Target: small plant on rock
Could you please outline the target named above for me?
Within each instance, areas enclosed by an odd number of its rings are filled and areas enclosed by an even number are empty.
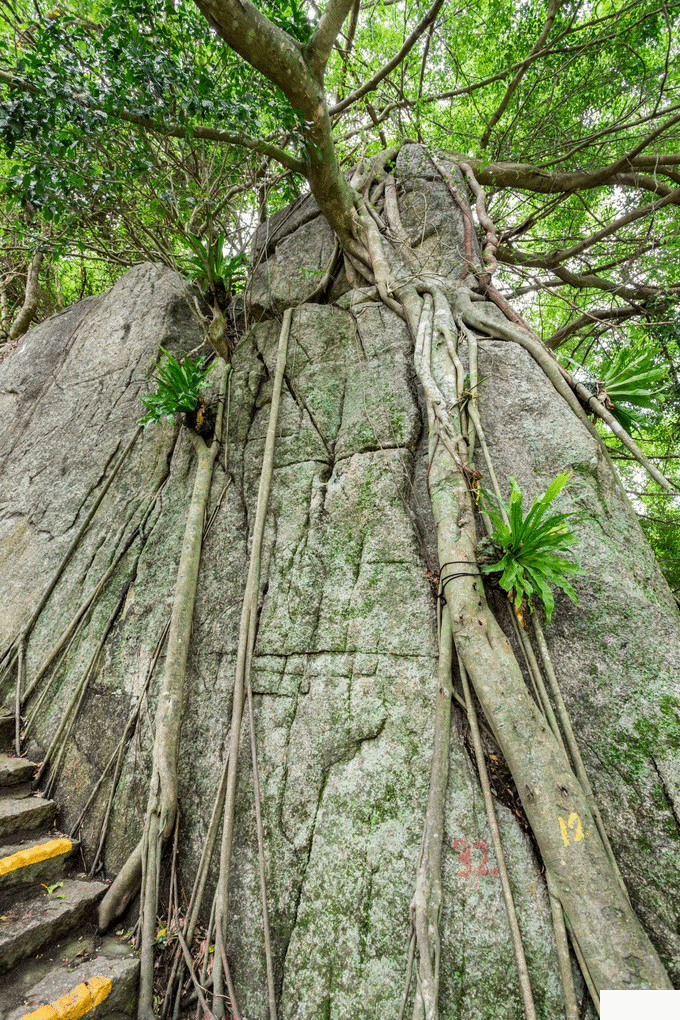
[[[519,611],[524,601],[531,607],[531,600],[535,595],[541,600],[548,624],[554,609],[554,598],[551,585],[559,587],[576,603],[576,596],[566,576],[584,573],[576,560],[566,558],[577,539],[567,524],[582,516],[577,512],[548,513],[551,504],[566,484],[570,476],[570,472],[564,472],[551,482],[544,494],[534,501],[528,513],[523,516],[523,495],[515,479],[511,478],[511,490],[509,504],[500,503],[485,492],[485,509],[495,527],[490,540],[495,555],[500,557],[482,568],[485,573],[500,572],[499,586],[512,596],[515,610]]]
[[[217,302],[220,307],[226,307],[227,300],[230,295],[242,289],[245,278],[244,268],[247,263],[247,256],[243,253],[231,256],[225,254],[226,240],[224,232],[220,232],[214,240],[187,237],[187,241],[192,250],[192,254],[185,257],[190,277],[205,291],[213,303]]]
[[[212,367],[205,368],[206,358],[199,358],[194,362],[185,355],[180,362],[161,346],[161,351],[166,361],[159,365],[154,380],[158,386],[158,391],[141,398],[147,410],[147,414],[139,421],[144,426],[161,421],[164,417],[171,419],[178,413],[185,414],[188,427],[200,430],[205,408],[205,401],[201,393]]]

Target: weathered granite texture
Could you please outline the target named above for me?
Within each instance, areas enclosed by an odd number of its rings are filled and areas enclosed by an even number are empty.
[[[393,1020],[399,1011],[408,946],[408,917],[427,791],[436,677],[436,606],[428,573],[435,567],[425,479],[425,439],[408,333],[397,316],[353,291],[334,304],[301,305],[294,311],[264,548],[260,612],[253,681],[267,853],[267,874],[280,1020]],[[514,475],[530,497],[567,466],[576,472],[569,499],[594,515],[579,527],[581,559],[588,573],[577,582],[579,608],[559,597],[549,639],[587,765],[636,907],[677,982],[679,978],[677,612],[631,510],[601,450],[524,352],[505,342],[481,343],[481,410],[500,478]],[[135,426],[159,343],[174,350],[195,350],[203,338],[181,281],[165,268],[146,265],[130,272],[108,294],[77,306],[33,330],[0,369],[0,407],[6,427],[0,439],[0,642],[3,646],[26,619]],[[111,755],[138,698],[168,615],[194,464],[191,443],[169,424],[148,429],[138,438],[44,611],[28,648],[27,676],[34,675],[50,646],[129,538],[130,547],[69,650],[37,717],[33,740],[46,747],[70,692],[110,624],[59,778],[57,795],[71,824]],[[267,252],[267,277],[257,281],[260,321],[237,345],[230,396],[229,441],[215,473],[212,503],[221,505],[204,546],[187,684],[180,769],[182,885],[190,891],[228,738],[238,627],[282,305],[308,296],[297,289],[325,227],[308,201],[286,227],[281,216],[259,247]],[[452,841],[490,842],[482,799],[465,744],[465,722],[456,714],[446,810],[441,1019],[513,1020],[522,1016],[509,933],[497,878],[480,874],[483,852],[473,849],[471,877]],[[240,765],[229,953],[244,1018],[265,1020],[266,998],[247,722]],[[499,817],[540,1017],[555,1020],[562,1015],[552,933],[541,871],[530,839],[509,807],[499,806]],[[413,237],[419,222],[428,264],[461,250],[454,204],[434,175],[417,189],[423,154],[410,146],[400,158],[402,216]],[[139,837],[145,804],[158,668],[125,759],[104,860],[114,873]],[[91,853],[109,793],[105,782],[80,834]]]

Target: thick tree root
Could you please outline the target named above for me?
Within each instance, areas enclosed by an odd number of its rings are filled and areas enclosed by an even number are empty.
[[[484,757],[484,753],[478,726],[477,715],[471,693],[465,666],[458,654],[458,666],[466,701],[471,734],[492,842],[497,862],[499,875],[510,929],[524,1011],[526,1020],[537,1020],[527,963],[503,850]]]
[[[57,774],[74,725],[76,721],[91,679],[93,675],[102,650],[113,626],[122,609],[128,590],[126,585],[104,628],[80,680],[76,685],[65,708],[58,726],[34,780],[35,785],[39,786],[49,768],[50,776],[44,791],[45,796],[50,796],[55,783]]]
[[[588,798],[562,750],[527,691],[517,663],[507,641],[487,606],[481,580],[462,575],[456,585],[447,587],[448,610],[457,650],[511,771],[547,868],[553,875],[560,900],[576,934],[596,987],[669,987],[668,978],[650,942],[636,918],[611,866],[588,804]],[[441,563],[468,564],[471,575],[476,569],[474,509],[465,477],[441,444],[435,449],[430,468],[429,482]],[[564,838],[561,821],[580,825],[579,838]],[[434,373],[446,379],[447,368],[440,356]],[[449,380],[445,390],[456,394],[455,381]]]
[[[250,667],[247,671],[247,692],[254,794],[254,801],[258,849],[258,864],[261,900],[269,1011],[270,1020],[277,1020],[277,1010],[274,977],[273,956],[266,885],[266,869],[264,835],[261,807],[261,792],[257,753],[252,685],[250,678]]]
[[[550,872],[546,872],[546,878],[550,902],[553,926],[555,935],[558,963],[564,999],[565,1020],[579,1020],[579,1012],[575,993],[572,966],[563,912],[555,884]]]

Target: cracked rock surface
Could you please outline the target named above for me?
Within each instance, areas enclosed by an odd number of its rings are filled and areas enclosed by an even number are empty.
[[[436,605],[428,572],[436,569],[426,487],[426,445],[408,333],[395,314],[351,291],[334,304],[299,304],[293,315],[263,553],[260,611],[253,676],[276,983],[280,1020],[395,1020],[403,991],[409,934],[409,911],[427,796],[436,680]],[[678,699],[672,599],[606,458],[522,349],[490,340],[480,345],[481,411],[500,478],[515,475],[530,500],[565,467],[576,472],[568,498],[595,515],[581,526],[579,555],[588,573],[577,581],[579,608],[560,598],[548,636],[589,773],[636,907],[667,964],[678,980]],[[0,439],[0,587],[8,609],[0,621],[3,646],[27,618],[116,458],[133,435],[159,343],[175,352],[196,349],[203,337],[181,280],[165,268],[147,265],[132,270],[107,294],[78,305],[31,331],[0,369],[0,409],[7,427]],[[131,541],[56,673],[51,695],[37,721],[32,740],[44,748],[106,625],[111,627],[70,741],[56,793],[70,825],[113,752],[138,698],[168,615],[194,464],[190,441],[168,423],[140,435],[41,616],[26,657],[28,678],[131,536]],[[262,318],[238,345],[231,386],[228,448],[216,467],[211,505],[224,496],[204,546],[186,689],[179,782],[181,879],[188,894],[198,862],[227,743],[240,611],[279,334],[278,311],[314,291],[309,255],[325,232],[312,204],[302,202],[287,231],[282,214],[265,237],[255,303]],[[483,849],[473,849],[469,868],[452,841],[490,843],[482,798],[466,747],[466,723],[456,713],[452,739],[444,844],[441,1018],[514,1019],[523,1016],[499,880],[483,873]],[[252,1020],[267,1015],[250,759],[246,719],[239,778],[228,950],[242,1014]],[[547,1020],[562,1016],[549,906],[533,844],[510,808],[499,805],[499,819],[539,1014]],[[104,858],[114,874],[139,838],[146,798],[158,669],[124,762]],[[414,237],[421,204],[435,226],[422,225],[423,260],[457,248],[451,197],[431,180],[418,200],[418,160],[407,148],[400,158],[405,224]],[[105,783],[80,833],[89,853],[95,847],[109,792]]]

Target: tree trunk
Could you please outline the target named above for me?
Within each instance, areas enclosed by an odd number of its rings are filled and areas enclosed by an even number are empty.
[[[34,254],[28,269],[23,303],[13,322],[9,331],[9,340],[15,340],[23,336],[31,324],[37,308],[39,297],[39,275],[44,256],[43,251],[39,251]]]

